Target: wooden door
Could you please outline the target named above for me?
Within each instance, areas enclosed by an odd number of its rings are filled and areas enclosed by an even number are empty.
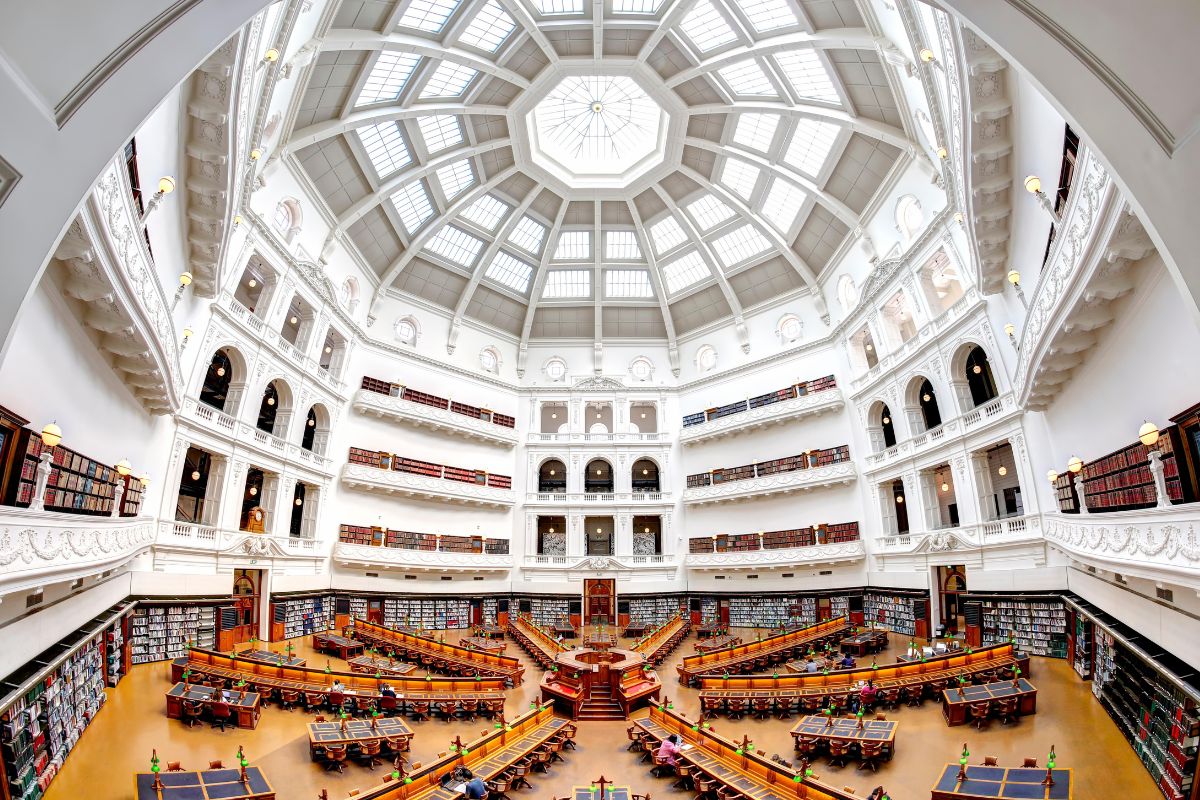
[[[584,625],[613,625],[616,618],[616,605],[615,579],[585,579],[584,584]]]

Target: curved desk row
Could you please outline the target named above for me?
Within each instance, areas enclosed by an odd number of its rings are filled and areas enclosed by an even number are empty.
[[[647,663],[642,653],[621,649],[602,651],[579,649],[560,654],[555,658],[555,668],[546,672],[540,684],[543,701],[554,700],[565,706],[573,719],[578,719],[584,703],[596,692],[617,702],[626,719],[633,710],[658,697],[661,690],[661,682],[656,672],[646,670]]]
[[[682,613],[673,617],[663,624],[642,637],[635,644],[632,649],[643,654],[649,663],[657,665],[671,653],[687,635],[690,628],[690,623]]]
[[[363,620],[356,620],[354,625],[343,629],[346,635],[397,657],[417,661],[431,670],[459,674],[469,677],[479,676],[505,678],[515,686],[521,683],[524,669],[518,659],[459,646],[407,633]]]
[[[781,663],[812,648],[841,640],[848,629],[846,617],[819,622],[798,630],[735,646],[697,655],[687,656],[677,668],[680,684],[691,685],[703,676],[718,675],[735,672],[739,670]]]
[[[542,668],[547,669],[553,666],[555,658],[569,649],[548,632],[524,615],[517,615],[510,617],[507,630]]]

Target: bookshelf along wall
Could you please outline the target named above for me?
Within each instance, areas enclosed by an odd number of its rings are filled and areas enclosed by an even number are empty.
[[[569,615],[570,600],[563,598],[532,597],[531,602],[531,616],[539,625],[548,626],[554,624]]]
[[[364,376],[361,386],[364,390],[400,398],[415,403],[443,410],[475,419],[487,421],[502,427],[515,428],[515,418],[489,410],[419,391],[397,383],[392,383]]]
[[[1085,462],[1079,474],[1083,481],[1084,500],[1089,510],[1108,512],[1153,507],[1157,504],[1157,496],[1149,466],[1148,448],[1139,441],[1094,460]],[[1177,426],[1170,426],[1162,431],[1155,447],[1160,453],[1170,503],[1179,503],[1185,501],[1184,484],[1180,471],[1180,461],[1174,451]],[[1066,472],[1058,477],[1054,484],[1060,511],[1066,513],[1079,513],[1079,498],[1073,484],[1074,473]]]
[[[681,609],[686,608],[686,602],[683,597],[673,596],[667,597],[629,597],[629,617],[631,621],[637,621],[652,625],[660,625],[678,613]]]
[[[122,501],[121,516],[135,516],[140,512],[141,494],[141,482],[131,476],[123,478],[113,468],[60,445],[53,449],[50,471],[44,497],[45,509],[60,512],[109,517],[112,513],[116,485],[119,480],[125,484],[125,494]],[[16,484],[11,492],[5,491],[16,505],[27,506],[32,502],[37,478],[37,469],[44,446],[39,435],[23,429],[22,434],[26,440],[25,451],[19,472],[15,472]]]
[[[316,597],[290,599],[277,601],[274,607],[275,621],[284,623],[284,638],[293,638],[313,633],[328,631],[335,628],[334,613],[334,600],[332,596],[320,596]]]
[[[855,541],[859,540],[859,527],[857,522],[811,526],[805,528],[734,535],[720,534],[709,537],[697,537],[689,540],[689,553],[717,553],[743,551],[782,549],[805,547],[821,544]]]
[[[349,613],[352,619],[364,620],[368,620],[368,600],[363,597],[349,597]]]
[[[131,614],[129,638],[131,664],[138,664],[177,658],[186,654],[189,641],[199,648],[214,649],[216,645],[217,609],[214,605],[197,605],[139,606]]]
[[[683,427],[688,427],[755,409],[809,394],[836,388],[835,377],[831,375],[802,382],[774,391],[689,415],[683,416]]]
[[[484,622],[490,624],[496,623],[498,616],[498,598],[490,597],[492,598],[484,598],[482,602],[482,617]]]
[[[1076,614],[1074,627],[1072,661],[1073,667],[1079,676],[1086,680],[1092,677],[1094,665],[1095,633],[1092,621],[1082,614]]]
[[[7,708],[1,717],[0,742],[9,797],[13,800],[38,800],[106,699],[104,662],[105,634],[100,633],[64,660],[52,673],[40,680]]]
[[[912,636],[916,634],[916,620],[913,607],[914,597],[892,595],[869,592],[864,597],[864,621],[879,624],[897,633]]]
[[[1067,658],[1067,628],[1066,611],[1061,601],[1056,598],[1047,597],[1034,599],[986,599],[981,601],[982,623],[982,646],[1007,643],[1011,637],[1019,650],[1034,655],[1061,658]]]
[[[369,466],[380,469],[394,471],[457,482],[503,489],[511,489],[512,482],[511,476],[473,469],[450,466],[409,458],[386,452],[369,450],[350,446],[348,456],[349,463]]]
[[[1191,797],[1197,776],[1197,750],[1200,745],[1200,713],[1197,708],[1196,692],[1188,692],[1169,677],[1167,668],[1140,657],[1118,637],[1100,626],[1095,627],[1096,666],[1092,686],[1093,692],[1152,776],[1164,796],[1170,800],[1184,800]]]
[[[848,444],[837,447],[807,451],[801,454],[729,468],[722,468],[687,476],[687,487],[692,488],[719,484],[776,474],[826,466],[850,460]]]
[[[468,600],[451,598],[440,599],[388,598],[383,601],[384,625],[391,627],[415,627],[438,630],[466,628],[470,626],[470,605]]]
[[[751,597],[729,597],[729,621],[731,627],[778,627],[813,624],[818,620],[818,598],[814,596],[776,595],[766,595]],[[844,617],[848,612],[848,596],[830,596],[832,618]]]

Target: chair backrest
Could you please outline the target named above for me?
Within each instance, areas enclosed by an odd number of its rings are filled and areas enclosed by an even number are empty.
[[[167,764],[167,772],[179,771],[183,771],[180,761],[169,761]]]
[[[211,714],[215,717],[227,717],[231,716],[231,708],[226,702],[217,702],[212,704],[211,709]]]
[[[385,695],[381,697],[380,703],[380,707],[385,710],[395,710],[398,706],[398,699],[393,696]]]
[[[330,692],[328,696],[329,703],[332,705],[338,706],[343,704],[345,700],[345,695],[341,692]]]
[[[983,764],[985,766],[998,766],[998,758],[994,756],[985,756]]]
[[[325,748],[326,757],[335,760],[345,760],[347,753],[347,745],[327,745]]]
[[[1036,768],[1038,765],[1036,758],[1032,758],[1026,757],[1023,762],[1023,767],[1028,768]]]
[[[213,760],[209,762],[209,770],[222,769],[223,767],[223,760]]]

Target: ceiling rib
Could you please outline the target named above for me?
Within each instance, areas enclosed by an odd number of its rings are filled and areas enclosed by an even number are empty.
[[[659,305],[668,339],[668,355],[673,375],[677,378],[680,370],[677,337],[667,302],[665,289],[655,255],[645,234],[646,226],[634,202],[630,199],[625,201],[634,221],[634,233],[638,246],[646,260],[649,277]]]
[[[554,233],[560,230],[570,202],[562,198],[552,227],[547,236],[547,241],[538,264],[530,292],[530,302],[527,307],[520,340],[516,368],[518,377],[524,377],[528,355],[528,345],[538,299],[543,291],[554,242],[549,239]]]
[[[398,50],[467,66],[482,73],[498,77],[523,89],[529,88],[530,82],[519,74],[484,57],[464,51],[450,48],[432,40],[395,32],[385,34],[375,31],[356,29],[337,29],[329,32],[322,44],[321,52],[352,50]]]

